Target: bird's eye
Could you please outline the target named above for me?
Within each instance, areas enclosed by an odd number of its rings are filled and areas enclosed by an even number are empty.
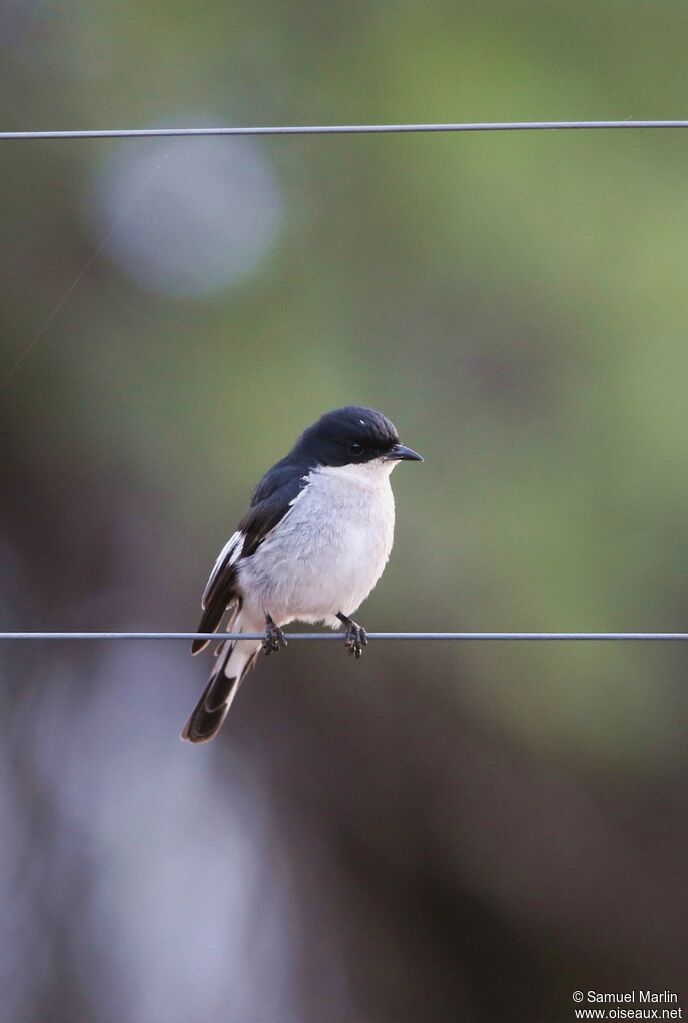
[[[363,450],[363,445],[358,442],[353,442],[348,445],[348,452],[354,457],[358,457],[362,454]]]

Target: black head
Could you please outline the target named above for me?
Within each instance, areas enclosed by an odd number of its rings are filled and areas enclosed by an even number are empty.
[[[348,406],[324,414],[317,422],[305,430],[295,445],[294,452],[319,465],[336,466],[363,463],[378,459],[393,461],[410,460],[423,461],[422,457],[400,443],[397,431],[393,423],[380,412],[370,408],[354,406]]]

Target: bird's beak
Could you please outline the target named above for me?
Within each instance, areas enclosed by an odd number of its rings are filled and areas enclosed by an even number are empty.
[[[424,461],[423,457],[418,453],[412,449],[401,444],[396,444],[392,449],[387,457],[391,460],[400,461],[400,460],[419,461]]]

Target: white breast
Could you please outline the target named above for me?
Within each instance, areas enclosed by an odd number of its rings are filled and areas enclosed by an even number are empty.
[[[259,547],[255,554],[241,563],[238,575],[245,608],[258,622],[266,611],[281,625],[295,619],[308,622],[322,621],[337,628],[336,612],[353,613],[379,580],[392,549],[394,526],[394,500],[389,478],[394,463],[377,459],[359,466],[322,467],[310,473],[307,486],[301,491],[287,515]]]

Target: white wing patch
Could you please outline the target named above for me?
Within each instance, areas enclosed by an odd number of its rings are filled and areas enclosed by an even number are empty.
[[[243,547],[244,539],[244,535],[238,531],[232,535],[223,548],[218,557],[209,576],[202,598],[202,608],[205,609],[207,599],[214,583],[223,567],[233,564],[240,555]]]

